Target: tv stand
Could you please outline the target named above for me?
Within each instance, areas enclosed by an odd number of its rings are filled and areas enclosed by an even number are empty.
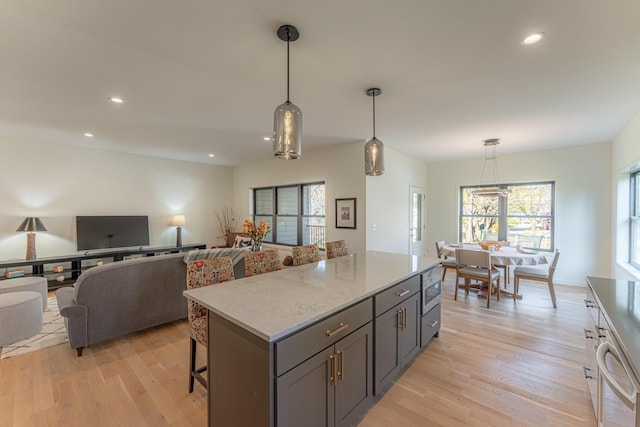
[[[170,253],[176,253],[198,249],[205,249],[207,244],[201,243],[180,246],[156,247],[118,248],[102,250],[87,251],[72,255],[41,258],[33,260],[20,260],[0,261],[0,269],[5,269],[0,276],[0,280],[5,279],[5,271],[22,269],[26,267],[31,267],[31,272],[25,270],[25,276],[39,276],[46,277],[48,281],[48,289],[54,289],[73,284],[83,271],[96,265],[100,261],[105,263],[122,261],[130,257],[143,256],[152,256]],[[62,271],[53,271],[55,266],[62,266]],[[64,278],[58,281],[60,277]]]

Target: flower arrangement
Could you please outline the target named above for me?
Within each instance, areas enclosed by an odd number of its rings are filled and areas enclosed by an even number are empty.
[[[243,235],[249,237],[253,240],[253,246],[254,250],[259,250],[263,240],[266,236],[271,230],[271,225],[266,224],[263,220],[259,221],[257,225],[252,221],[250,219],[246,219],[243,224]]]

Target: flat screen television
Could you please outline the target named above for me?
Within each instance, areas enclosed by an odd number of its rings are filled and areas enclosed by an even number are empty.
[[[77,246],[78,251],[85,250],[128,247],[136,247],[149,245],[149,237],[148,216],[76,216]]]

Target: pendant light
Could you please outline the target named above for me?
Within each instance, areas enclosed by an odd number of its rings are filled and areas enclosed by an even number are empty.
[[[278,29],[277,34],[280,39],[287,42],[287,100],[276,108],[274,114],[273,149],[273,153],[276,158],[288,160],[300,158],[301,154],[302,124],[302,112],[296,105],[290,102],[289,97],[289,44],[299,38],[299,32],[294,26],[288,25],[283,25]]]
[[[384,146],[382,142],[375,137],[375,97],[381,95],[381,89],[377,88],[371,88],[366,91],[367,95],[373,97],[373,137],[365,145],[365,174],[368,176],[379,176],[384,174]]]
[[[482,188],[472,191],[472,195],[480,197],[506,197],[510,194],[511,190],[505,188],[501,188],[498,183],[499,179],[497,164],[496,146],[500,143],[498,139],[488,139],[483,141],[485,148],[485,157],[482,170],[480,184],[482,184],[486,167],[488,162],[491,162],[493,180],[491,186]]]

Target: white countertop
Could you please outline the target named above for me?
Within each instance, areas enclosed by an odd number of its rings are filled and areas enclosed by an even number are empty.
[[[363,254],[354,254],[237,280],[184,292],[184,296],[201,304],[210,310],[263,339],[270,342],[277,340],[401,281],[438,264],[438,260],[434,258],[370,251]]]

